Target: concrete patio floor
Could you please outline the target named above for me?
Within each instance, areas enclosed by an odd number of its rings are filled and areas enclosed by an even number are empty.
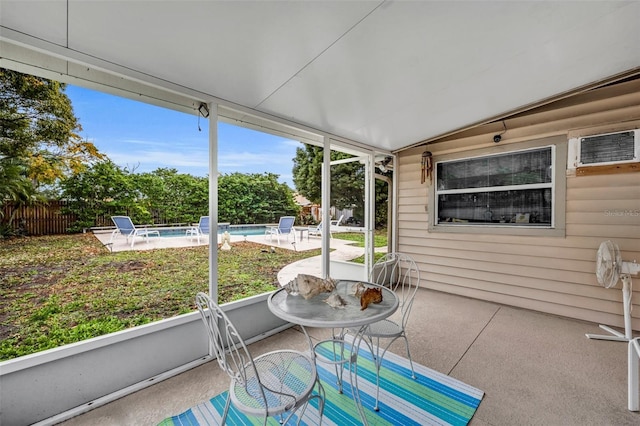
[[[413,360],[485,391],[485,396],[471,422],[472,426],[503,425],[640,425],[640,414],[627,411],[627,343],[589,340],[584,333],[602,333],[596,324],[574,320],[428,290],[419,289],[408,331]],[[65,422],[65,426],[88,425],[154,425],[166,417],[177,414],[225,390],[229,384],[215,360]],[[308,348],[305,337],[297,326],[249,346],[254,355],[284,347]],[[328,329],[311,329],[309,335],[318,340],[328,335]],[[392,351],[404,356],[404,347],[395,343]]]

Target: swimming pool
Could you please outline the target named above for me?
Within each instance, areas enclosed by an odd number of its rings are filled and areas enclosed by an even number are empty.
[[[224,226],[220,226],[218,230],[218,234],[222,234],[226,230],[232,235],[242,236],[253,235],[265,235],[266,225],[226,225]],[[161,237],[169,238],[178,237],[186,237],[186,229],[190,229],[193,227],[186,227],[177,227],[155,228],[152,230],[157,230]],[[154,237],[152,234],[150,237]]]
[[[265,235],[266,225],[229,225],[228,227],[220,228],[218,229],[218,233],[221,234],[225,231],[228,231],[232,235],[243,235],[241,236],[250,235]]]

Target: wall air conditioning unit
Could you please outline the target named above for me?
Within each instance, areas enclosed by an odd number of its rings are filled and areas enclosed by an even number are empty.
[[[634,129],[620,132],[592,135],[569,139],[569,168],[618,164],[640,162],[640,129]]]

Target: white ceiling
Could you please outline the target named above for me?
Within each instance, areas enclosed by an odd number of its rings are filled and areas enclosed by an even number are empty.
[[[70,0],[28,1],[0,0],[0,38],[11,43],[18,33],[21,45],[49,43],[58,50],[81,54],[101,62],[101,67],[130,70],[132,76],[144,75],[237,104],[385,150],[396,150],[500,115],[599,80],[640,67],[640,1],[565,2],[547,1],[331,1],[90,1]]]

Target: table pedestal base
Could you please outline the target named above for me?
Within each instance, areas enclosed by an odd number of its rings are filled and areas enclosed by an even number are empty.
[[[338,392],[343,395],[343,374],[346,364],[349,364],[349,377],[352,395],[356,407],[364,425],[368,425],[360,397],[358,385],[357,364],[358,351],[363,338],[363,332],[366,327],[363,327],[356,335],[351,343],[345,339],[346,331],[342,330],[337,334],[333,333],[333,337],[319,342],[311,348],[315,360],[334,366],[337,379]]]

